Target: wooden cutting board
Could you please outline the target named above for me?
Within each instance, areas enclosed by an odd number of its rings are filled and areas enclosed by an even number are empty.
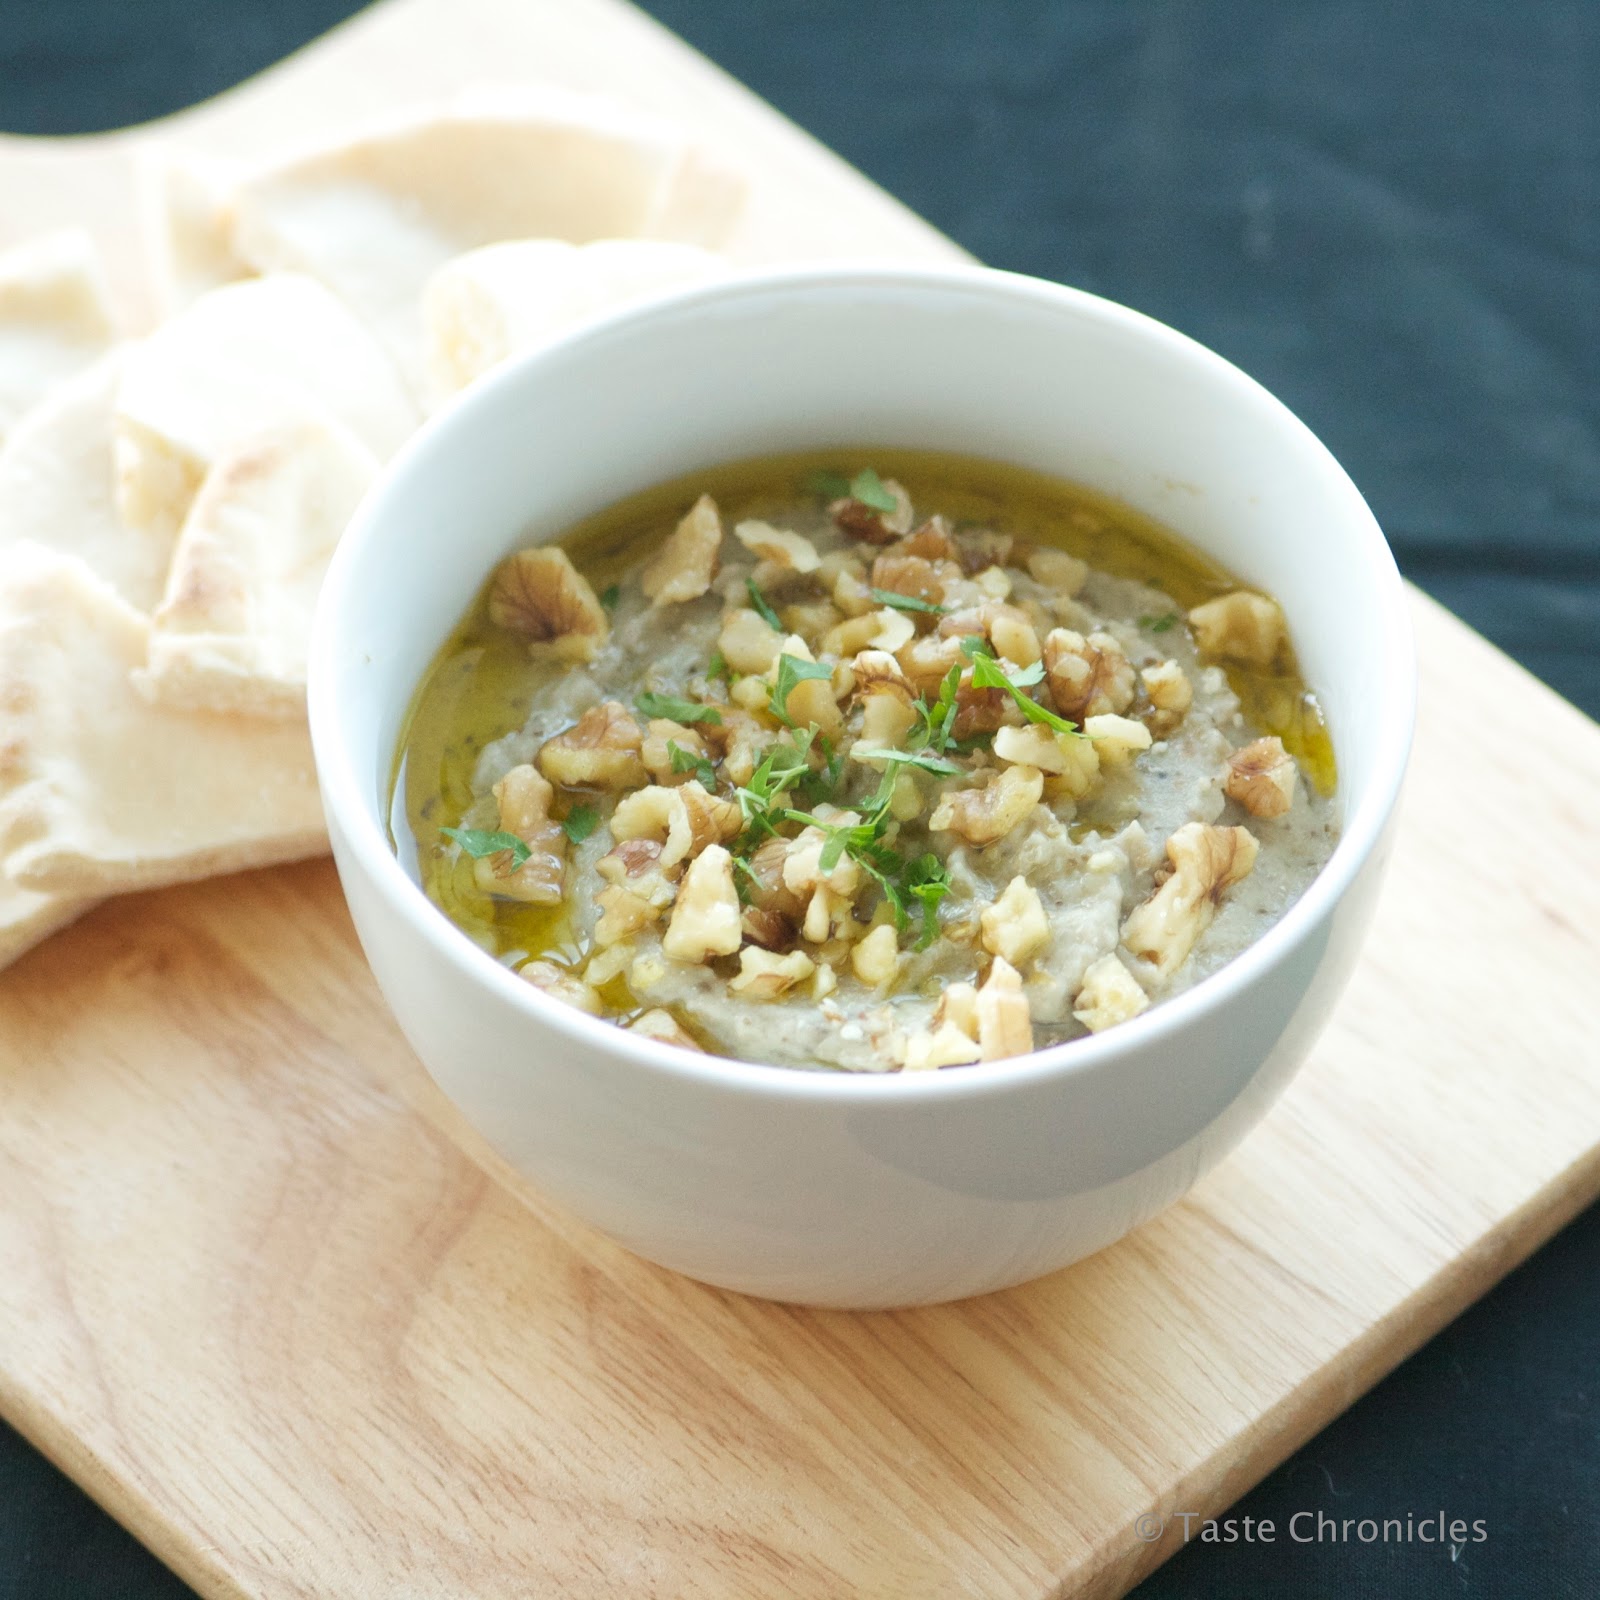
[[[713,1291],[640,1263],[528,1193],[464,1133],[396,1034],[369,979],[326,862],[108,903],[0,978],[0,1410],[206,1597],[473,1600],[871,1596],[877,1600],[1118,1595],[1178,1546],[1177,1532],[1142,1542],[1136,1517],[1220,1510],[1592,1199],[1600,1188],[1600,730],[1420,596],[1421,731],[1393,873],[1364,964],[1312,1062],[1262,1127],[1184,1203],[1101,1256],[1021,1290],[935,1310],[864,1315],[792,1310]],[[611,91],[677,116],[750,164],[759,182],[741,249],[754,258],[865,250],[938,260],[955,249],[672,38],[616,0],[390,0],[281,68],[156,130],[243,156],[475,78],[544,78]],[[101,233],[129,317],[146,313],[131,225],[130,134],[34,144],[0,139],[0,232],[86,219]]]

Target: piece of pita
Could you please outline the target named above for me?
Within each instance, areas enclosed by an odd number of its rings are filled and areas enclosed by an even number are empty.
[[[323,414],[342,424],[381,460],[387,458],[416,427],[419,415],[392,363],[370,333],[326,288],[307,276],[283,274],[238,282],[210,291],[128,351],[116,402],[115,443],[118,512],[130,526],[162,528],[175,535],[206,473],[221,456],[240,443]]]
[[[58,384],[44,400],[26,415],[0,451],[0,551],[29,540],[81,558],[131,606],[146,612],[157,604],[165,586],[173,544],[169,529],[124,527],[115,510],[112,464],[112,410],[122,371],[122,351],[113,351],[87,370]]]
[[[115,337],[105,281],[89,235],[82,229],[69,229],[28,240],[0,254],[0,440],[12,430],[20,418],[56,384],[78,372],[105,353]]]
[[[51,934],[72,922],[98,902],[98,897],[81,897],[41,894],[21,888],[0,876],[0,968],[7,966]]]
[[[325,831],[304,723],[175,711],[149,703],[134,687],[130,674],[145,661],[149,623],[79,561],[36,545],[12,548],[0,578],[0,702],[6,713],[0,753],[0,846],[10,878],[24,889],[61,894],[103,894],[184,880],[311,855],[325,849]]]
[[[422,307],[429,390],[435,404],[443,402],[507,358],[533,349],[588,319],[637,299],[725,276],[730,269],[726,258],[694,245],[651,239],[604,240],[578,246],[550,238],[493,244],[457,257],[434,274],[424,290]]]
[[[271,716],[304,717],[308,634],[316,598],[333,547],[380,466],[375,456],[336,423],[309,422],[256,438],[221,456],[212,467],[193,502],[174,551],[166,593],[152,620],[147,668],[134,675],[141,692],[171,707]]]
[[[223,200],[237,174],[237,168],[163,145],[149,145],[138,151],[134,173],[140,231],[155,299],[163,317],[171,317],[203,293],[255,274],[233,249],[231,223]]]
[[[256,174],[243,181],[231,197],[234,250],[259,270],[304,270],[327,284],[379,334],[420,396],[425,390],[417,308],[425,281],[450,258],[503,240],[548,237],[577,242],[647,235],[716,247],[725,240],[743,206],[745,181],[671,126],[610,101],[553,89],[483,90]]]

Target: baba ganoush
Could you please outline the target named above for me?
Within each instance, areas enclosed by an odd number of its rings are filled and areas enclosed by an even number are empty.
[[[515,552],[500,565],[421,686],[399,752],[392,816],[395,842],[433,901],[469,936],[555,999],[670,1044],[773,1065],[855,1071],[928,1071],[1002,1059],[1113,1027],[1198,981],[1250,945],[1296,900],[1330,856],[1338,831],[1333,753],[1276,601],[1241,585],[1153,521],[1087,490],[991,461],[881,450],[736,463],[626,500],[554,543]]]

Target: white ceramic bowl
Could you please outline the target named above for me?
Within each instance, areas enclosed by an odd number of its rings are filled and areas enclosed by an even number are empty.
[[[311,659],[311,729],[336,860],[365,951],[403,1030],[436,1080],[478,1129],[543,1191],[641,1255],[711,1283],[782,1299],[860,1308],[957,1298],[1021,1282],[1098,1250],[1179,1197],[1258,1120],[1302,1060],[1348,977],[1374,901],[1412,729],[1414,664],[1401,583],[1374,517],[1333,457],[1282,404],[1218,356],[1145,317],[1081,292],[979,268],[826,267],[763,274],[667,297],[597,323],[497,374],[424,429],[391,467],[342,540],[325,586]],[[498,558],[630,493],[697,468],[764,453],[861,443],[929,447],[999,458],[1087,483],[1162,519],[1284,605],[1305,672],[1323,701],[1340,763],[1341,843],[1311,889],[1253,948],[1185,994],[1106,1034],[1003,1063],[907,1077],[798,1072],[675,1051],[561,1006],[498,964],[450,926],[400,866],[386,838],[389,780],[404,713],[423,672]]]

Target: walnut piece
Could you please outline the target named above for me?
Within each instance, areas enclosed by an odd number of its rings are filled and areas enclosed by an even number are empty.
[[[641,746],[641,756],[643,763],[656,783],[671,786],[685,782],[691,773],[678,771],[672,764],[672,746],[697,757],[709,758],[704,740],[697,728],[683,725],[669,719],[652,719],[648,724]]]
[[[720,515],[715,500],[703,493],[640,573],[642,590],[656,607],[695,599],[707,593],[718,569],[722,530]]]
[[[891,924],[884,923],[873,929],[851,949],[851,965],[856,977],[865,985],[881,988],[891,983],[898,970],[900,958],[896,930]]]
[[[874,562],[871,573],[871,588],[934,604],[941,603],[944,587],[932,562],[922,556],[903,553],[903,546],[898,546],[878,556]]]
[[[561,902],[568,838],[560,825],[548,816],[554,790],[532,765],[523,764],[511,769],[494,787],[492,792],[499,808],[499,829],[522,839],[531,852],[520,867],[511,868],[511,851],[476,859],[473,864],[474,884],[484,892],[528,903],[551,905]]]
[[[808,678],[795,683],[784,703],[784,713],[795,726],[803,728],[814,724],[821,734],[830,739],[836,739],[844,726],[830,678]],[[782,664],[781,655],[787,655],[801,661],[810,662],[814,660],[809,647],[799,635],[790,635],[783,642],[780,657],[767,676],[769,685],[775,688]]]
[[[951,982],[943,991],[932,1018],[935,1031],[947,1024],[952,1025],[976,1041],[978,1028],[977,991],[972,984],[962,981]]]
[[[597,948],[605,949],[632,938],[658,920],[664,907],[624,885],[612,884],[599,891],[596,901],[603,911],[594,928],[594,942]]]
[[[951,666],[964,662],[959,637],[925,636],[912,640],[894,653],[904,672],[918,694],[930,697],[936,696]]]
[[[1004,726],[996,732],[992,748],[996,758],[1012,764],[1032,766],[1053,777],[1069,778],[1073,781],[1067,786],[1074,794],[1086,793],[1099,773],[1099,757],[1094,743],[1090,738],[1059,732],[1039,723],[1025,723],[1019,726]]]
[[[676,786],[647,785],[623,797],[614,809],[610,825],[613,838],[619,842],[652,841],[660,846],[659,865],[667,869],[710,846],[731,838],[740,831],[742,820],[737,803],[710,794],[696,778]]]
[[[603,1008],[599,997],[594,988],[571,973],[551,962],[543,960],[531,960],[518,969],[518,975],[553,998],[573,1008],[594,1016],[601,1016]]]
[[[908,494],[896,480],[883,480],[883,486],[896,502],[894,512],[881,512],[850,496],[834,501],[829,508],[829,514],[841,531],[854,538],[873,544],[888,544],[910,531],[913,519],[912,505]]]
[[[950,524],[943,515],[935,514],[912,531],[892,549],[894,554],[920,557],[929,561],[957,561],[959,552],[951,536]]]
[[[973,846],[984,846],[1004,837],[1028,817],[1039,802],[1043,791],[1043,776],[1038,768],[1024,765],[1007,766],[993,775],[984,787],[945,791],[929,822],[930,830],[954,832]]]
[[[1029,553],[1026,564],[1028,571],[1035,581],[1068,597],[1073,597],[1081,590],[1089,572],[1088,563],[1063,551],[1040,546]]]
[[[772,667],[782,647],[782,636],[751,608],[740,607],[729,612],[724,618],[718,641],[718,648],[731,669],[739,674],[764,674]]]
[[[1034,1048],[1030,1008],[1018,973],[1004,958],[997,956],[991,964],[988,975],[977,992],[976,1003],[980,1059],[987,1062],[1028,1054]]]
[[[1214,826],[1191,821],[1168,838],[1165,851],[1174,871],[1152,896],[1131,912],[1122,927],[1122,941],[1132,954],[1151,963],[1164,978],[1183,964],[1214,918],[1223,893],[1250,874],[1258,853],[1258,843],[1246,828]]]
[[[642,733],[630,712],[617,701],[606,701],[586,712],[573,727],[547,741],[538,752],[537,764],[547,779],[565,786],[622,790],[643,783],[647,775],[642,756]]]
[[[1199,605],[1189,612],[1188,619],[1201,653],[1212,657],[1268,666],[1276,660],[1286,642],[1287,632],[1283,613],[1274,599],[1248,591],[1234,591]]]
[[[1108,953],[1089,966],[1085,973],[1075,1004],[1074,1017],[1092,1032],[1097,1033],[1136,1016],[1149,1006],[1149,997],[1116,953]]]
[[[792,530],[778,528],[761,520],[746,520],[737,524],[733,530],[736,538],[750,551],[779,568],[803,574],[816,571],[821,563],[814,543]]]
[[[520,550],[501,563],[492,579],[487,610],[491,622],[526,638],[530,653],[556,660],[581,661],[591,660],[610,633],[607,616],[588,581],[574,568],[565,551],[550,546]]]
[[[906,1041],[903,1070],[909,1072],[937,1070],[946,1066],[974,1064],[981,1059],[981,1051],[975,1040],[953,1025],[947,1023],[930,1030],[924,1030],[911,1035]]]
[[[1140,677],[1153,709],[1148,721],[1156,737],[1166,737],[1180,724],[1192,705],[1193,688],[1181,665],[1173,658],[1142,670]]]
[[[1152,731],[1143,723],[1120,715],[1100,714],[1087,717],[1084,721],[1082,731],[1092,742],[1102,768],[1123,765],[1151,746],[1153,739]]]
[[[705,1053],[702,1047],[667,1010],[658,1008],[644,1012],[627,1025],[629,1031],[665,1044],[699,1053]]]
[[[1047,679],[1058,713],[1080,724],[1091,715],[1125,712],[1132,701],[1135,687],[1134,671],[1116,638],[1104,632],[1093,633],[1087,638],[1072,630],[1057,627],[1046,636],[1043,650]]]
[[[662,944],[662,951],[669,959],[696,964],[716,955],[731,955],[739,949],[742,939],[740,908],[734,884],[731,856],[721,845],[710,845],[694,860],[684,876]]]
[[[1224,792],[1252,815],[1264,819],[1279,818],[1291,809],[1296,795],[1298,772],[1297,764],[1276,735],[1258,739],[1240,749],[1231,757]]]
[[[747,946],[740,952],[740,973],[729,981],[729,990],[751,1000],[773,1000],[812,976],[816,968],[815,962],[803,951],[796,950],[782,956],[754,946]]]
[[[866,650],[853,657],[854,694],[863,712],[857,749],[861,747],[896,747],[917,721],[912,686],[894,656],[886,651]]]
[[[1038,892],[1019,874],[1012,879],[998,900],[980,915],[981,941],[986,951],[1018,967],[1049,944],[1051,932]]]

